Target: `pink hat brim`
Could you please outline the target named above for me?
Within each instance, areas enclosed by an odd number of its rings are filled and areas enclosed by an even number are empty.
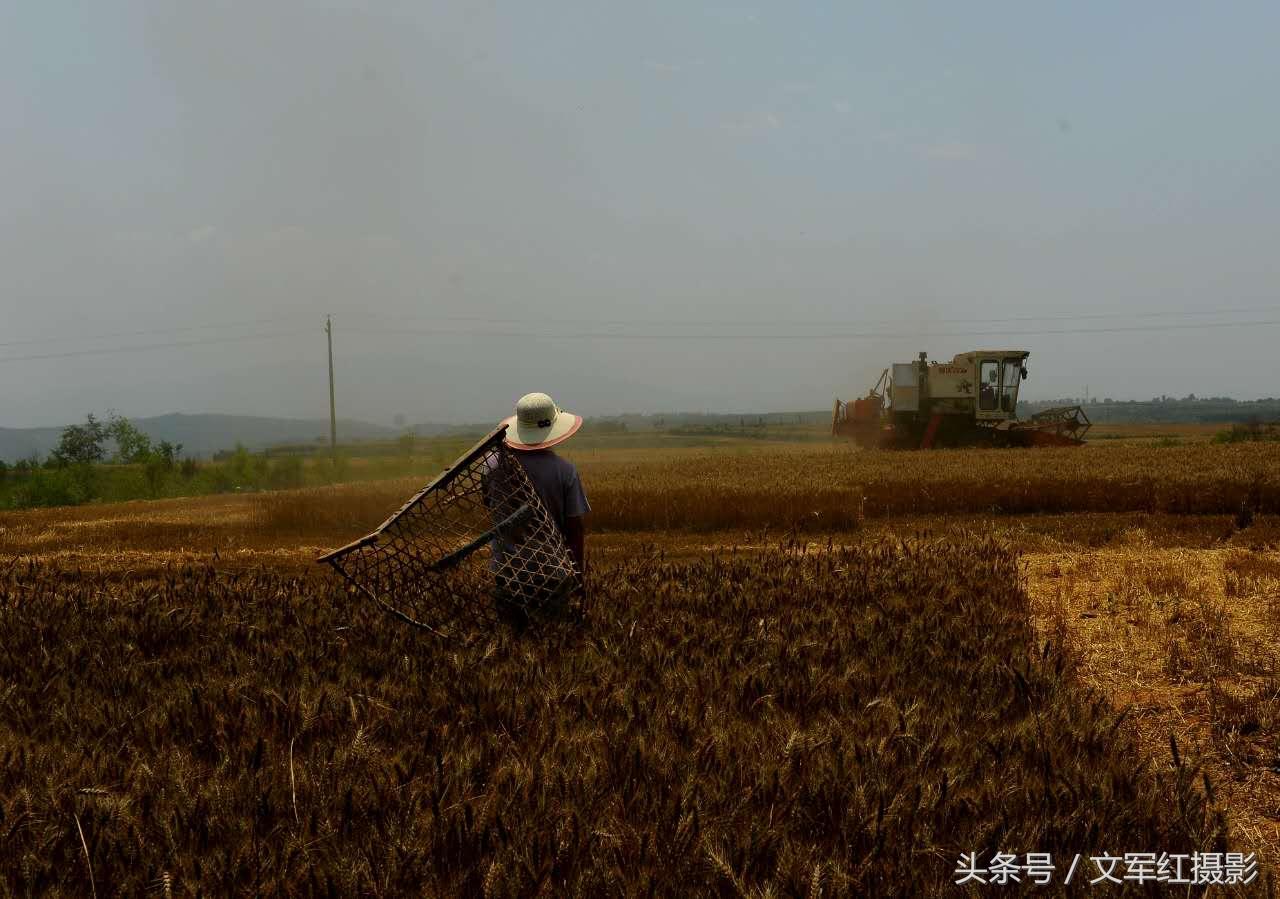
[[[519,451],[530,451],[551,448],[565,441],[574,435],[582,426],[583,418],[575,414],[562,411],[558,415],[573,418],[572,425],[564,432],[550,439],[536,443],[520,443],[513,439],[517,423],[517,417],[513,415],[503,420],[499,425],[506,425],[508,429],[505,443],[509,448]]]

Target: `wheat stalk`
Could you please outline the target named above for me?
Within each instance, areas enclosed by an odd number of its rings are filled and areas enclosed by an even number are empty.
[[[300,827],[300,822],[297,809],[296,792],[296,784],[294,772],[293,751],[296,736],[291,738],[289,746],[289,761],[290,781],[293,811],[295,819],[295,824]]]
[[[89,852],[79,817],[77,813],[73,813],[82,846],[84,851],[90,879],[92,895],[96,899],[96,885],[93,873],[92,864]]]

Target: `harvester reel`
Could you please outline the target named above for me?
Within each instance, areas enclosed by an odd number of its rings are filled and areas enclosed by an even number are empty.
[[[1054,445],[1073,446],[1082,444],[1086,435],[1092,424],[1081,405],[1048,408],[1023,421],[1012,422],[1011,432],[1023,437],[1026,445]]]
[[[370,534],[317,559],[332,566],[354,589],[403,622],[446,636],[471,628],[493,626],[501,616],[523,616],[561,606],[581,590],[581,582],[566,543],[518,460],[504,442],[505,424],[482,439]]]

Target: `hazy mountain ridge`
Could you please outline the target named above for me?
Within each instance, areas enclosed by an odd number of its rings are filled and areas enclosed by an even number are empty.
[[[238,415],[175,413],[131,420],[154,441],[166,440],[183,445],[183,455],[206,457],[241,444],[250,449],[328,442],[328,420]],[[1241,401],[1228,398],[1184,399],[1165,398],[1147,402],[1139,401],[1089,402],[1084,406],[1094,422],[1113,422],[1224,423],[1280,419],[1280,399]],[[588,416],[588,426],[594,429],[643,431],[687,427],[770,425],[814,426],[830,421],[829,410],[807,410],[794,412],[739,413],[682,412]],[[494,425],[489,423],[456,424],[418,423],[398,428],[350,419],[338,419],[339,443],[394,439],[407,430],[421,437],[445,435],[479,435]],[[59,442],[62,427],[0,428],[0,460],[11,462],[37,455],[42,461]],[[1079,402],[1072,399],[1021,401],[1017,411],[1024,418],[1044,409]]]

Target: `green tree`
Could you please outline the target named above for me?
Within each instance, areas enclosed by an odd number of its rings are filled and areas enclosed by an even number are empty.
[[[59,466],[79,464],[89,464],[101,461],[105,456],[104,444],[108,436],[107,427],[89,412],[85,424],[69,426],[63,430],[58,447],[52,452],[52,457]]]
[[[182,443],[174,444],[166,440],[163,440],[154,446],[152,452],[153,456],[157,458],[168,468],[172,468],[178,463],[183,447]]]
[[[166,440],[162,440],[155,446],[151,448],[145,460],[144,473],[151,495],[156,496],[161,494],[164,482],[173,471],[182,448],[182,444],[173,444]]]
[[[225,463],[225,468],[237,486],[244,486],[252,482],[252,460],[248,451],[241,443],[237,442],[234,450]]]
[[[125,417],[111,414],[105,431],[116,444],[115,461],[124,463],[139,464],[148,462],[152,454],[151,440]]]

